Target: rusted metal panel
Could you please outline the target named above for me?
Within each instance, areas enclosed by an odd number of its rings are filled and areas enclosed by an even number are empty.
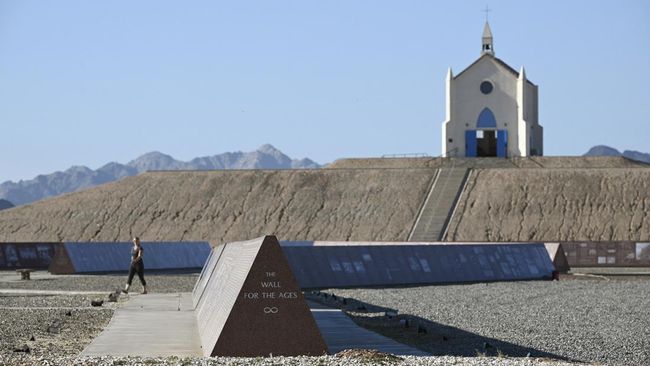
[[[66,249],[65,245],[62,244],[55,247],[55,253],[49,266],[48,269],[49,272],[55,274],[75,274],[75,269]]]
[[[598,242],[588,241],[576,241],[574,242],[561,242],[569,264],[572,267],[634,267],[641,266],[645,267],[650,266],[650,242],[614,241],[602,241]]]
[[[62,243],[32,242],[13,242],[11,243],[0,243],[0,269],[6,270],[7,269],[27,268],[34,269],[47,269],[51,262],[54,256],[56,247]]]

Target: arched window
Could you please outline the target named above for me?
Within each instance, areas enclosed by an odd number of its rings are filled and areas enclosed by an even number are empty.
[[[486,107],[481,112],[478,118],[477,123],[477,128],[495,128],[497,127],[496,120],[494,116],[494,115],[490,109]]]

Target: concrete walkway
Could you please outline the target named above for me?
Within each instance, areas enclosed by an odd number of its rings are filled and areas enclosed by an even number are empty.
[[[130,299],[116,310],[107,328],[82,352],[80,356],[103,356],[107,355],[120,356],[182,356],[202,356],[201,346],[190,293],[168,294],[128,295]]]
[[[130,299],[118,307],[106,329],[85,348],[80,356],[104,356],[108,355],[119,356],[188,356],[202,357],[201,345],[190,293],[167,294],[129,295]],[[410,355],[427,356],[427,353],[403,344],[358,326],[340,310],[328,308],[312,302],[308,302],[313,315],[331,354],[347,349],[361,348],[378,350],[398,355]]]
[[[330,353],[334,354],[346,349],[375,349],[387,353],[398,355],[431,356],[430,354],[407,345],[398,342],[394,340],[356,325],[348,316],[338,309],[329,308],[313,302],[308,302],[319,329],[328,347]]]

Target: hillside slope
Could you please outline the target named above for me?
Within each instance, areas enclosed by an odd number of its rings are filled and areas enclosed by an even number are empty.
[[[540,240],[544,241],[567,240],[650,240],[650,169],[609,168],[605,169],[573,169],[482,169],[473,171],[450,224],[446,240],[455,241],[469,240],[484,241],[517,241]]]
[[[378,240],[401,241],[407,239],[436,172],[430,164],[471,167],[471,173],[447,231],[446,240],[486,241],[627,240],[650,241],[650,167],[622,158],[547,158],[505,161],[449,159],[444,161],[359,159],[339,162],[364,167],[353,169],[202,171],[151,172],[100,186],[0,212],[0,241],[53,240],[79,241],[126,240],[135,234],[147,240],[209,240],[215,243],[247,239],[271,233],[288,240]],[[380,169],[377,165],[392,167]]]
[[[0,213],[0,241],[40,240],[45,241],[104,241],[127,240],[136,234],[146,240],[209,240],[215,243],[253,238],[265,234],[276,234],[280,239],[361,240],[405,240],[429,186],[434,170],[410,169],[391,170],[368,169],[364,170],[283,170],[269,171],[259,170],[187,172],[150,172],[116,182],[38,202]]]
[[[461,157],[439,158],[428,157],[406,158],[352,158],[338,159],[324,168],[335,169],[394,168],[459,168],[463,167],[480,169],[485,168],[499,168],[503,169],[512,168],[625,168],[650,168],[650,164],[632,160],[622,156],[590,156],[580,157],[559,156],[555,157],[513,157],[505,159],[499,158],[467,158]]]

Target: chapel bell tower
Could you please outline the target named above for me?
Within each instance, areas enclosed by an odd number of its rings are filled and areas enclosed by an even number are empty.
[[[538,87],[527,79],[523,66],[517,71],[495,56],[493,35],[486,19],[483,31],[480,57],[463,71],[454,76],[453,71],[449,68],[446,79],[446,119],[442,126],[442,156],[473,157],[488,157],[539,156],[543,155],[543,128],[538,122]]]

